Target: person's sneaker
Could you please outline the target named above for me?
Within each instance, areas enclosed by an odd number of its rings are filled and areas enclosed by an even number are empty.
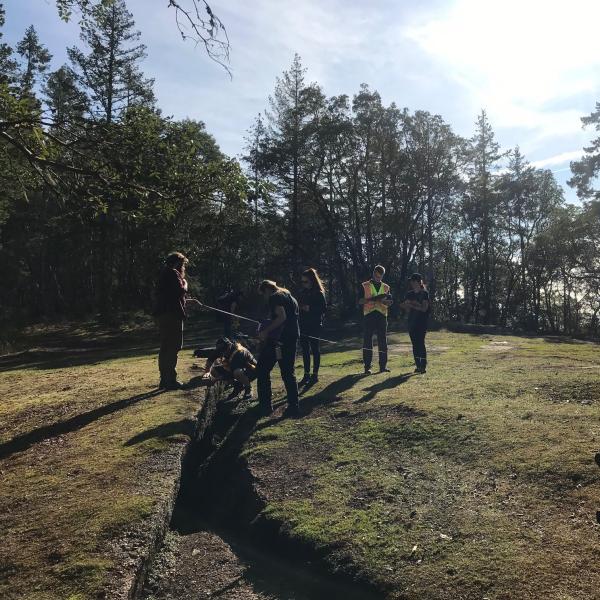
[[[309,383],[310,383],[311,378],[309,373],[305,373],[303,378],[298,382],[298,385],[306,385]]]
[[[309,383],[314,384],[318,382],[319,380],[318,375],[317,373],[313,373],[310,377],[309,379]]]
[[[372,369],[369,367],[365,367],[364,372],[365,375],[371,375],[372,373]]]
[[[386,367],[382,368],[380,368],[379,372],[382,373],[387,373],[391,372],[391,369]]]
[[[244,401],[252,401],[253,397],[252,396],[252,392],[251,388],[248,388],[244,390],[243,402]]]
[[[176,390],[181,390],[185,388],[185,385],[181,382],[177,380],[164,385],[164,389],[171,391]]]

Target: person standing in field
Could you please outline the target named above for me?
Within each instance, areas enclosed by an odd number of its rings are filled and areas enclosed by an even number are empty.
[[[259,287],[259,291],[268,303],[271,321],[259,331],[259,339],[263,344],[256,367],[258,400],[261,411],[265,416],[273,412],[270,374],[275,364],[278,363],[287,394],[288,414],[297,415],[299,411],[298,396],[298,386],[294,370],[299,333],[298,316],[299,311],[297,302],[287,289],[278,286],[274,281],[264,280]]]
[[[301,280],[302,290],[298,299],[299,308],[300,342],[303,356],[304,376],[299,385],[305,385],[317,382],[320,365],[320,339],[323,322],[323,318],[327,308],[323,283],[314,267],[303,271]],[[311,376],[311,353],[313,363]]]
[[[372,279],[361,284],[359,304],[363,306],[364,324],[363,357],[365,374],[372,374],[371,368],[373,351],[373,335],[376,333],[379,356],[379,372],[389,372],[390,370],[387,366],[387,321],[388,309],[393,302],[390,290],[390,286],[382,281],[385,271],[384,266],[378,265],[374,268]]]
[[[429,294],[424,283],[422,276],[418,273],[413,273],[409,280],[410,289],[406,295],[405,299],[401,306],[408,310],[408,329],[413,349],[413,354],[416,366],[415,373],[425,374],[427,365],[427,356],[425,340],[430,309]]]
[[[228,338],[232,338],[233,334],[234,319],[237,318],[233,316],[237,313],[240,301],[244,295],[242,291],[236,290],[230,290],[217,299],[217,308],[232,314],[217,313],[217,320],[223,324],[223,335]]]
[[[158,279],[156,308],[154,313],[157,319],[160,333],[160,347],[158,359],[160,378],[159,388],[170,390],[183,389],[183,385],[177,378],[176,365],[177,367],[178,353],[183,345],[183,326],[186,315],[185,309],[188,284],[185,278],[185,271],[188,260],[181,252],[173,252],[167,257],[163,268]]]

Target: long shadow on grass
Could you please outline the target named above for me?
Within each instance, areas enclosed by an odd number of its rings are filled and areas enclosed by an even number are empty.
[[[11,440],[0,445],[0,460],[13,454],[27,449],[33,445],[47,439],[68,433],[78,430],[100,418],[142,401],[162,394],[166,390],[158,389],[146,393],[137,395],[108,404],[78,415],[64,421],[41,427],[16,437]]]
[[[358,403],[363,403],[371,401],[378,393],[384,390],[392,389],[402,384],[415,375],[415,373],[408,373],[388,378],[365,389],[369,392],[355,402]]]
[[[130,446],[138,444],[151,439],[157,439],[166,440],[178,436],[184,436],[191,437],[194,430],[194,421],[189,419],[182,419],[178,421],[162,424],[156,427],[149,429],[134,436],[124,443],[124,446]]]
[[[314,395],[302,398],[300,402],[300,411],[299,418],[305,417],[311,414],[314,409],[319,406],[323,406],[332,404],[340,400],[340,395],[352,387],[355,383],[363,378],[363,374],[349,374],[333,382]],[[272,426],[287,418],[289,418],[284,414],[260,423],[255,427],[256,431]]]

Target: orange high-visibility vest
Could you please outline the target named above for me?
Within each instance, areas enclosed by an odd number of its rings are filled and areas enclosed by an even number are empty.
[[[362,284],[364,291],[365,302],[363,306],[363,314],[366,315],[371,313],[374,311],[378,311],[387,317],[388,311],[388,307],[381,301],[369,301],[368,299],[378,295],[382,293],[389,294],[391,288],[387,284],[382,282],[379,294],[376,290],[372,281],[367,281]]]

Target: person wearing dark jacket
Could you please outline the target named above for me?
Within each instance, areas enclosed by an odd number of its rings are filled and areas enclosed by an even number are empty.
[[[309,268],[302,273],[302,290],[299,296],[298,301],[300,311],[299,315],[300,333],[300,343],[303,355],[304,377],[298,384],[305,385],[317,382],[320,363],[320,347],[319,340],[322,328],[324,315],[327,307],[323,284],[315,268]],[[311,352],[313,360],[313,365],[312,377],[310,372],[311,366]]]
[[[410,289],[407,294],[405,300],[400,306],[408,311],[408,329],[413,349],[413,354],[416,368],[414,373],[426,374],[427,360],[427,355],[425,343],[430,305],[429,295],[425,286],[422,276],[418,273],[413,273],[409,279]]]
[[[271,321],[259,330],[259,338],[263,345],[258,359],[256,371],[257,375],[257,388],[259,404],[262,413],[267,416],[273,412],[270,374],[274,366],[278,363],[287,394],[288,413],[295,415],[299,413],[298,396],[298,386],[294,370],[295,366],[297,343],[299,335],[298,316],[299,311],[297,302],[287,289],[279,287],[274,281],[264,280],[259,287],[259,291],[268,303]]]
[[[181,252],[174,252],[168,256],[159,277],[157,287],[157,301],[155,313],[158,322],[160,335],[160,348],[158,362],[160,377],[159,387],[169,390],[181,389],[183,385],[177,378],[176,366],[179,352],[183,345],[183,324],[186,317],[185,309],[188,286],[185,276],[185,270],[188,260]]]
[[[221,295],[217,300],[217,308],[232,314],[228,315],[217,311],[217,321],[223,324],[223,333],[224,337],[231,338],[233,334],[234,317],[231,315],[236,313],[239,307],[240,300],[244,295],[242,291],[236,290],[231,290]]]

